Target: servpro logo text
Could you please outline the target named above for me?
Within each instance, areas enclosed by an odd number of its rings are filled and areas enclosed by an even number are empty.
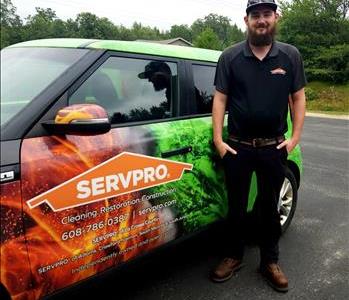
[[[192,170],[193,165],[169,160],[161,159],[134,153],[124,152],[57,186],[27,201],[28,206],[32,209],[45,202],[55,211],[59,211],[70,208],[79,206],[132,192],[137,191],[171,182],[180,180],[185,170]]]
[[[92,195],[99,195],[111,192],[112,191],[120,191],[120,189],[127,189],[131,186],[135,188],[140,185],[144,183],[154,182],[159,181],[165,178],[168,174],[168,168],[164,165],[159,165],[157,168],[151,167],[129,171],[128,170],[127,174],[122,173],[114,174],[103,177],[94,178],[91,180],[84,180],[80,181],[77,185],[77,190],[78,192],[77,197],[80,199],[84,199],[89,197]]]

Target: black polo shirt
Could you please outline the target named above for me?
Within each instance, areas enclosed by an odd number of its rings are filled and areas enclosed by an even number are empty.
[[[225,50],[220,57],[217,67],[215,79],[215,86],[218,91],[228,96],[228,133],[241,138],[274,137],[283,135],[287,130],[288,97],[302,88],[306,85],[303,63],[299,51],[294,47],[285,43],[275,42],[266,57],[261,61],[255,57],[246,40]]]

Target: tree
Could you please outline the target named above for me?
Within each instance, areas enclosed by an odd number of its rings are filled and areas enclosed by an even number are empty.
[[[64,22],[58,19],[56,13],[50,8],[45,9],[45,8],[36,7],[36,15],[29,15],[26,19],[26,23],[23,28],[24,30],[24,40],[29,40],[47,38],[61,37],[65,37],[66,29]]]
[[[349,44],[344,44],[323,48],[318,48],[318,54],[314,57],[312,65],[311,65],[306,69],[307,73],[308,80],[315,80],[331,82],[338,83],[345,83],[349,81]]]
[[[99,32],[98,31],[98,17],[94,14],[87,12],[82,12],[77,15],[76,22],[79,34],[80,37],[83,38],[98,39],[102,38]]]
[[[242,31],[235,25],[230,25],[230,19],[224,16],[219,15],[215,14],[210,14],[202,19],[199,19],[194,22],[191,27],[193,34],[194,38],[199,35],[208,28],[211,28],[218,38],[220,42],[220,46],[219,49],[223,49],[231,45],[244,39],[244,35]]]
[[[157,27],[152,28],[148,26],[142,26],[142,24],[140,23],[134,22],[131,30],[135,40],[136,39],[155,40],[162,39],[159,29],[155,28]]]
[[[103,17],[98,19],[97,26],[98,31],[102,39],[118,39],[119,33],[117,26],[116,26],[107,18]]]
[[[347,15],[349,8],[349,0],[334,0],[336,1],[330,0],[318,0],[319,3],[321,7],[325,10],[330,11],[332,15],[337,14],[338,14],[340,18],[344,19],[349,16],[347,16]]]
[[[1,24],[1,28],[2,26],[9,27],[20,26],[22,23],[18,15],[16,15],[16,6],[15,8],[10,0],[1,0],[0,14]]]
[[[118,27],[118,39],[127,41],[131,40],[135,40],[135,36],[133,34],[132,30],[127,28],[122,25],[121,25],[119,26]]]
[[[341,2],[339,6],[339,7],[341,14],[341,15],[343,19],[348,18],[349,6],[349,0],[342,0],[344,1],[339,1]]]
[[[1,0],[0,14],[1,24],[1,48],[5,47],[7,46],[21,41],[21,37],[22,31],[21,33],[22,22],[18,15],[16,15],[16,9],[10,0]]]
[[[194,46],[196,47],[209,49],[220,50],[221,48],[221,43],[217,35],[212,29],[208,27],[197,36],[197,37],[194,41]]]
[[[78,38],[80,37],[78,24],[77,23],[76,21],[70,18],[65,22],[65,25],[67,33],[67,37],[74,38]]]
[[[348,0],[300,0],[295,0],[291,2],[281,1],[282,16],[279,30],[281,39],[285,41],[293,44],[298,47],[308,59],[315,53],[309,46],[321,46],[326,47],[349,42],[349,27],[348,18],[343,18],[341,14],[346,13],[341,7],[344,2],[348,2]]]
[[[190,42],[194,41],[193,40],[193,34],[191,28],[187,25],[172,25],[171,28],[169,35],[170,38],[175,38],[180,37]]]
[[[337,82],[349,80],[346,65],[342,63],[342,59],[347,57],[348,48],[340,45],[349,45],[349,21],[347,16],[348,8],[348,0],[295,0],[293,1],[281,1],[281,8],[282,14],[279,31],[281,40],[294,45],[299,49],[304,58],[306,70],[309,79],[314,80],[324,80]]]

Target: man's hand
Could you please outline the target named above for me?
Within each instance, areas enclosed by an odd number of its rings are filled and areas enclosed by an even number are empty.
[[[222,136],[222,132],[224,120],[225,110],[227,102],[228,97],[226,94],[216,91],[214,96],[212,113],[213,131],[213,140],[216,148],[221,158],[222,158],[228,151],[235,155],[238,153],[227,144],[223,142]]]
[[[224,156],[228,151],[234,155],[238,154],[237,153],[236,150],[235,150],[232,148],[227,144],[222,141],[218,143],[215,143],[216,148],[221,158],[225,157]]]
[[[291,95],[291,99],[293,115],[293,125],[292,138],[288,140],[285,140],[284,142],[277,146],[277,149],[282,149],[280,148],[286,147],[288,153],[290,153],[296,146],[299,143],[304,122],[305,112],[305,95],[304,88],[303,88],[298,91],[294,93]]]
[[[289,153],[295,148],[298,143],[295,139],[291,138],[292,139],[288,139],[283,142],[277,146],[277,149],[283,149],[281,148],[286,147],[288,153]]]

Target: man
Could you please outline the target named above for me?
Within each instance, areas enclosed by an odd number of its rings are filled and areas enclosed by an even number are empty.
[[[148,79],[148,81],[152,83],[155,91],[160,91],[166,89],[165,93],[167,101],[163,104],[166,106],[166,111],[170,111],[171,97],[171,79],[172,73],[170,68],[165,62],[157,61],[152,61],[146,65],[144,72],[137,75],[141,79]]]
[[[222,54],[218,62],[215,80],[216,90],[213,106],[213,129],[215,146],[224,162],[229,201],[229,211],[228,215],[229,229],[228,241],[229,251],[226,257],[211,273],[211,279],[216,282],[222,282],[229,279],[242,265],[244,243],[243,231],[251,177],[253,171],[257,174],[259,221],[260,271],[274,289],[285,293],[288,289],[288,280],[278,264],[279,252],[278,243],[281,232],[280,217],[278,210],[278,203],[281,186],[284,180],[287,155],[299,143],[305,115],[305,98],[304,87],[306,83],[302,60],[296,47],[274,41],[275,32],[279,16],[276,12],[277,6],[274,0],[248,0],[245,19],[248,33],[247,40],[225,50]],[[287,130],[287,114],[289,97],[293,105],[294,114],[292,138],[285,140],[284,134]],[[226,106],[229,112],[228,123],[229,137],[227,143],[222,140],[222,131]]]

